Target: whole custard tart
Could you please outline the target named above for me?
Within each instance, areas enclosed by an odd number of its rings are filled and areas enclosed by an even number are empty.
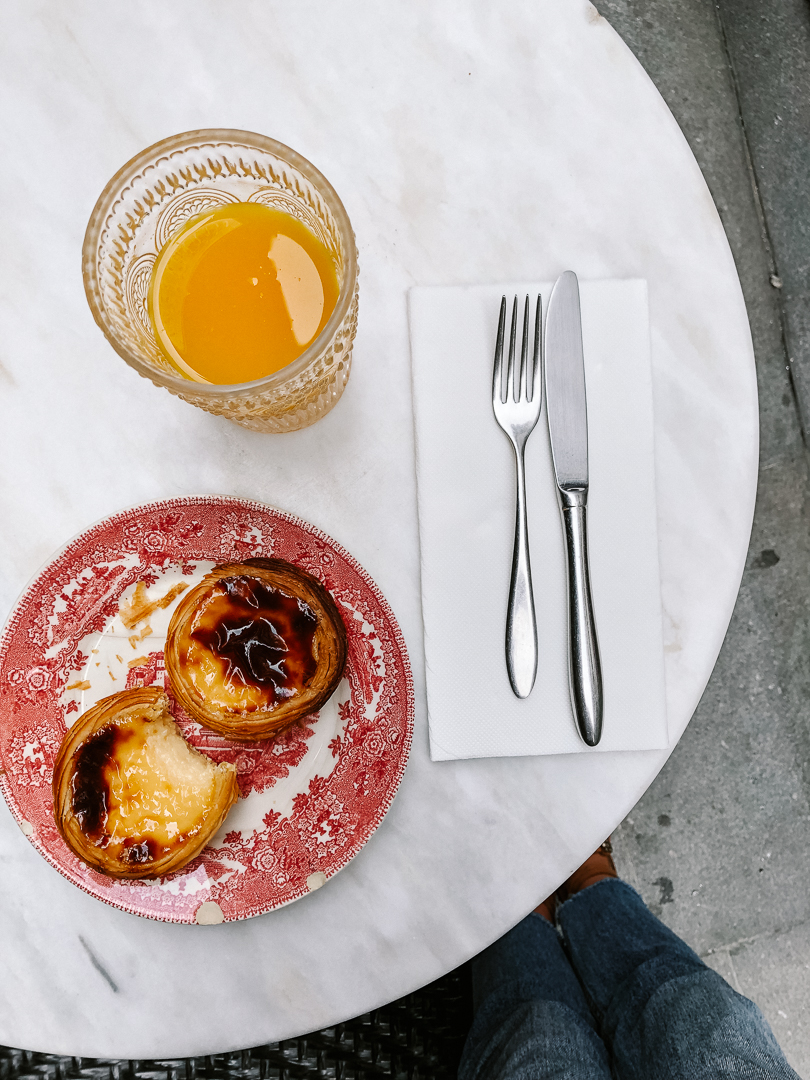
[[[170,714],[168,697],[162,689],[156,686],[126,690],[105,698],[87,711],[67,732],[56,758],[53,781],[54,811],[57,826],[66,843],[77,856],[98,871],[115,878],[157,878],[177,870],[199,854],[222,823],[239,794],[235,766],[227,763],[217,764],[188,745]]]
[[[223,736],[244,740],[260,740],[276,735],[302,717],[318,710],[337,689],[346,661],[346,630],[338,608],[326,588],[311,574],[283,560],[258,558],[216,567],[179,603],[169,626],[164,659],[173,694],[192,717]]]

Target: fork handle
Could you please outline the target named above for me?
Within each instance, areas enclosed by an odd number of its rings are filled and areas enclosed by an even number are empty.
[[[505,644],[507,669],[513,691],[518,698],[526,698],[532,690],[536,676],[538,657],[537,633],[529,554],[523,445],[513,444],[516,462],[516,513],[515,536],[507,615]]]
[[[580,489],[566,491],[559,489],[564,529],[568,585],[569,627],[569,671],[571,702],[581,737],[588,746],[596,746],[602,736],[603,692],[601,667],[589,576],[586,507],[587,491]]]

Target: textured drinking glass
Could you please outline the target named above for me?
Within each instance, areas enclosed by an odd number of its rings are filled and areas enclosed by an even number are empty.
[[[262,135],[238,130],[204,129],[177,135],[147,148],[125,165],[107,184],[90,216],[83,247],[83,276],[86,293],[94,318],[117,353],[143,376],[194,405],[260,432],[284,432],[306,427],[325,415],[339,399],[348,380],[358,307],[357,260],[354,236],[346,211],[332,186],[314,166],[289,147]],[[282,369],[252,382],[229,385],[199,384],[180,375],[158,347],[147,308],[147,293],[153,265],[160,250],[188,219],[207,210],[241,201],[258,202],[296,217],[324,244],[334,260],[340,290],[337,304],[322,332],[301,355]]]

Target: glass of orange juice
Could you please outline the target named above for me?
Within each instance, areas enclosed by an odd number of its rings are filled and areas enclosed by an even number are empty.
[[[354,235],[344,207],[328,180],[299,153],[268,137],[238,130],[195,130],[161,141],[138,154],[111,179],[98,199],[87,228],[83,250],[83,279],[92,314],[117,353],[143,376],[189,402],[254,430],[280,433],[306,427],[325,415],[340,398],[349,376],[358,305],[357,258]]]

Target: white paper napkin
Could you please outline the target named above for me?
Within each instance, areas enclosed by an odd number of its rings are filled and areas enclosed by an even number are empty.
[[[605,705],[603,737],[593,751],[579,737],[571,710],[568,685],[566,589],[563,540],[544,409],[526,449],[528,517],[539,648],[538,676],[530,698],[521,701],[512,694],[505,667],[504,632],[514,530],[514,467],[510,444],[494,420],[491,404],[493,351],[501,296],[542,294],[545,308],[550,283],[465,287],[416,287],[409,294],[428,706],[432,759],[444,759],[666,748],[667,737],[655,494],[653,413],[646,281],[613,280],[580,283],[588,408],[590,484],[588,509],[593,596],[603,669]]]

